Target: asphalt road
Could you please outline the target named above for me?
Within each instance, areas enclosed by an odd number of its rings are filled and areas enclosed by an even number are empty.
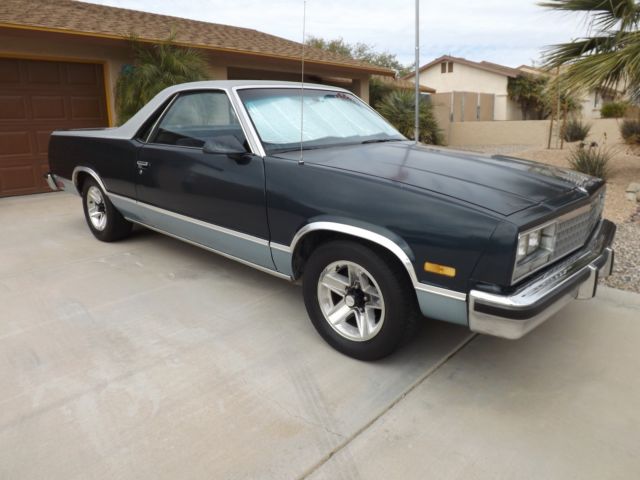
[[[601,288],[597,299],[574,303],[520,342],[471,335],[465,328],[428,321],[416,339],[396,355],[376,363],[363,363],[340,355],[323,342],[306,318],[300,288],[165,236],[141,230],[124,242],[107,244],[96,241],[85,226],[79,199],[62,193],[0,199],[0,479],[176,478],[453,479],[570,479],[635,478],[640,470],[640,295]]]

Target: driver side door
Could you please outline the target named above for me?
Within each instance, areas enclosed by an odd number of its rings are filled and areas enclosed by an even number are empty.
[[[136,191],[141,223],[225,254],[268,268],[274,268],[268,245],[269,233],[266,215],[265,183],[263,159],[249,151],[244,133],[226,92],[221,89],[180,93],[169,105],[139,152],[137,160]],[[237,144],[244,145],[245,152],[229,154],[202,151],[206,142],[212,140],[222,141],[234,136]]]

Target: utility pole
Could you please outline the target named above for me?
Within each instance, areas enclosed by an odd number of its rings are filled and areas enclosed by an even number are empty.
[[[415,0],[415,75],[414,79],[415,87],[415,109],[414,130],[415,144],[419,144],[419,137],[420,127],[419,123],[420,115],[420,96],[419,73],[419,22],[419,0]]]

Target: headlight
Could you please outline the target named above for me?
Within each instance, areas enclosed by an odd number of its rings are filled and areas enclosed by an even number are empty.
[[[521,233],[518,236],[516,259],[513,276],[513,283],[547,263],[551,257],[555,246],[556,230],[557,222],[552,222]]]

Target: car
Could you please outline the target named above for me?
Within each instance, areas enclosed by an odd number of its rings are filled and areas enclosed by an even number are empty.
[[[390,354],[412,336],[423,317],[459,324],[474,332],[512,339],[519,338],[553,315],[571,300],[593,298],[599,279],[608,276],[613,269],[615,224],[602,218],[606,184],[600,179],[567,170],[498,155],[490,156],[419,144],[404,137],[383,118],[350,91],[332,86],[268,81],[207,81],[176,85],[163,90],[122,126],[115,128],[56,131],[51,135],[49,150],[50,172],[45,175],[51,188],[80,194],[89,231],[99,240],[109,242],[126,238],[135,223],[193,244],[293,282],[301,282],[304,301],[310,319],[320,335],[337,350],[356,359],[375,360]]]

